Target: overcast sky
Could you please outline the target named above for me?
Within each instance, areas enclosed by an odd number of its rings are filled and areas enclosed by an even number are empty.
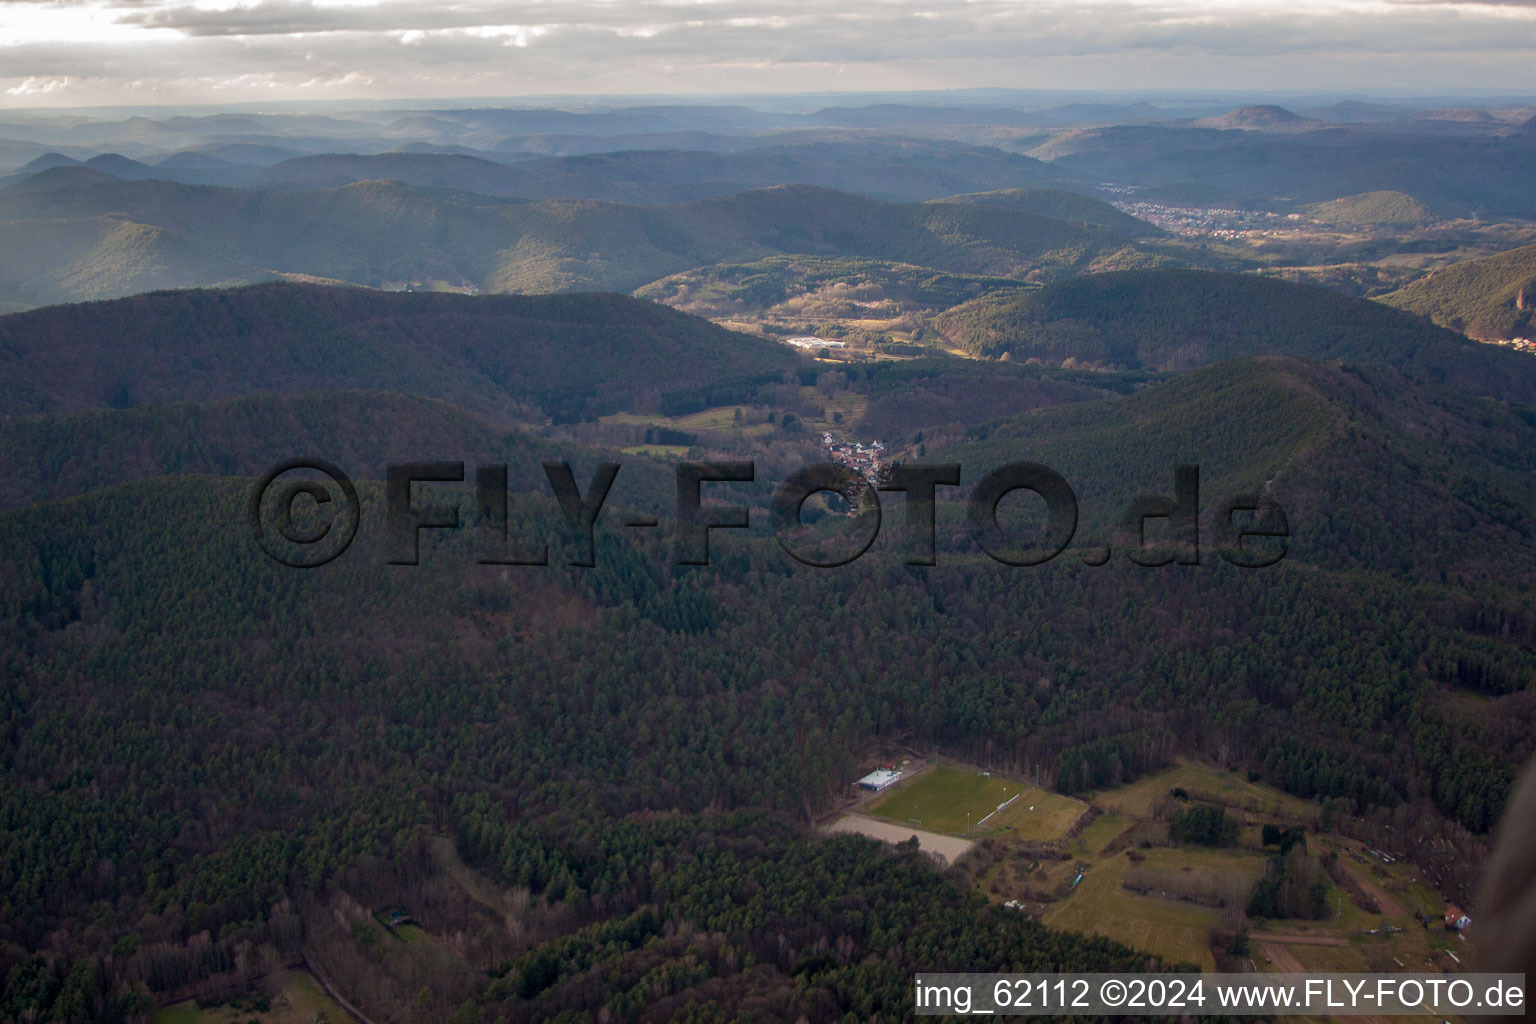
[[[112,0],[0,0],[0,102],[9,107],[153,103],[237,103],[260,100],[596,94],[910,90],[993,86],[1035,88],[1401,89],[1536,93],[1536,0],[1445,2],[1434,0],[1017,0],[862,0],[796,5],[768,0]]]

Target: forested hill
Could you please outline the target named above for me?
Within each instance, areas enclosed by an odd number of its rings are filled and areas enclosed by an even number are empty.
[[[668,392],[770,376],[793,369],[798,359],[782,345],[723,329],[659,305],[611,294],[471,297],[277,283],[234,290],[162,292],[108,302],[52,307],[0,318],[0,415],[21,415],[230,397],[262,391],[387,390],[438,398],[504,421],[532,415],[569,418],[654,405]]]
[[[1530,524],[1536,428],[1528,409],[1435,392],[1389,369],[1253,358],[1195,370],[1106,399],[996,421],[926,461],[961,460],[970,479],[1008,460],[1043,459],[1078,488],[1087,536],[1104,501],[1170,490],[1173,461],[1201,461],[1203,501],[1212,505],[1237,488],[1270,492],[1290,513],[1292,556],[1267,570],[1238,570],[1208,551],[1200,566],[1083,565],[1074,551],[1041,569],[1013,569],[976,554],[944,504],[938,566],[914,571],[887,546],[836,572],[796,565],[763,528],[716,536],[712,566],[680,570],[667,537],[599,522],[595,569],[484,566],[477,530],[424,539],[420,566],[387,565],[381,485],[359,478],[363,515],[355,544],[322,570],[288,570],[257,551],[244,521],[249,479],[165,476],[0,513],[0,541],[17,570],[0,575],[0,819],[9,824],[0,851],[0,1020],[80,997],[116,1009],[233,985],[318,945],[367,1014],[385,1019],[545,1021],[570,1008],[711,1020],[891,1021],[908,1017],[914,970],[1146,967],[1146,959],[1105,941],[1057,934],[983,902],[916,854],[853,837],[820,839],[804,823],[834,805],[874,750],[909,749],[1010,766],[1070,793],[1102,789],[1160,768],[1174,752],[1239,767],[1342,815],[1471,851],[1502,808],[1515,765],[1536,751],[1536,610],[1524,585],[1536,571]],[[35,418],[5,424],[10,446],[39,445],[39,471],[74,449],[155,469],[240,471],[259,432],[364,462],[386,446],[473,443],[543,450],[439,403],[399,397],[306,394],[83,414],[49,421],[63,441],[50,446]],[[404,906],[465,946],[398,974],[358,902]],[[511,497],[508,536],[529,539],[554,515],[546,489]],[[486,906],[463,896],[461,858],[501,892]],[[59,473],[64,484],[105,480],[85,458]]]
[[[1104,228],[1024,212],[962,204],[896,203],[809,186],[772,187],[675,206],[636,206],[590,200],[522,201],[415,187],[389,181],[364,181],[329,190],[237,189],[148,181],[105,180],[78,167],[59,167],[0,191],[0,222],[31,239],[24,259],[17,251],[0,257],[0,302],[35,304],[124,295],[154,280],[203,285],[289,274],[375,286],[424,282],[518,293],[584,290],[630,291],[669,274],[724,260],[744,261],[780,254],[855,256],[910,263],[952,272],[1049,278],[1082,270],[1133,245],[1124,237]],[[127,231],[153,259],[129,250]]]
[[[1263,493],[1285,508],[1293,532],[1286,559],[1330,572],[1368,570],[1436,582],[1536,578],[1536,539],[1525,511],[1536,503],[1536,412],[1428,387],[1384,366],[1328,365],[1288,358],[1239,359],[1195,370],[1119,398],[1052,406],[976,427],[965,440],[930,452],[930,458],[987,468],[1024,455],[1053,467],[1071,482],[1082,510],[1076,548],[1115,540],[1121,512],[1142,494],[1173,494],[1173,466],[1199,464],[1204,540],[1208,550],[1216,538],[1215,518],[1223,500],[1239,493]]]
[[[329,154],[293,158],[266,169],[258,180],[269,185],[316,187],[366,180],[391,179],[424,186],[530,198],[598,199],[631,203],[676,203],[723,195],[753,188],[795,182],[897,200],[918,200],[1027,182],[1047,182],[1059,177],[1040,161],[996,148],[933,140],[867,138],[850,140],[826,139],[790,145],[758,145],[736,153],[637,149],[532,159],[505,164],[470,156],[435,153]]]
[[[1040,188],[1011,188],[986,192],[958,195],[931,201],[938,203],[966,203],[1017,210],[1055,219],[1091,224],[1108,229],[1129,238],[1144,238],[1164,235],[1164,231],[1149,222],[1125,213],[1104,201],[1090,196],[1058,189]]]
[[[1526,246],[1483,258],[1464,261],[1439,269],[1380,299],[1384,303],[1428,317],[1441,324],[1479,338],[1502,339],[1536,336],[1536,246]]]
[[[1525,403],[1536,400],[1536,360],[1476,343],[1415,316],[1321,288],[1262,277],[1191,270],[1147,270],[1089,275],[1058,282],[1031,292],[983,296],[947,312],[938,323],[947,340],[976,354],[1059,364],[1179,370],[1248,355],[1282,355],[1386,364],[1431,383]]]
[[[71,414],[0,418],[0,510],[64,498],[119,484],[183,474],[259,477],[281,461],[301,456],[325,458],[359,479],[384,480],[387,464],[411,461],[460,461],[484,463],[507,465],[510,490],[549,492],[540,462],[570,460],[583,481],[594,462],[621,462],[625,468],[621,486],[614,492],[613,503],[665,514],[676,508],[671,468],[653,465],[645,456],[555,441],[494,423],[444,402],[397,393],[325,392],[257,395],[200,403],[182,402]]]

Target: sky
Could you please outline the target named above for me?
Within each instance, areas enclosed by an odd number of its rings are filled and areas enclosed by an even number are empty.
[[[25,107],[489,96],[899,91],[988,87],[1061,89],[1398,90],[1536,93],[1536,0],[1075,0],[973,0],[848,0],[820,4],[742,0],[0,0],[0,107]]]

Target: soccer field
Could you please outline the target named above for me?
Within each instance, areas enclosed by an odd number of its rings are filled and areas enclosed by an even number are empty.
[[[904,824],[912,824],[931,831],[961,835],[1006,835],[1010,838],[1044,840],[1059,838],[1086,808],[1082,803],[1012,779],[980,774],[974,770],[941,764],[896,788],[866,809],[869,814]]]

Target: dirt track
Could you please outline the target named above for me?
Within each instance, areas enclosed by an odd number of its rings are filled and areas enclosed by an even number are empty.
[[[1339,863],[1350,877],[1356,881],[1367,895],[1377,903],[1383,915],[1392,916],[1403,916],[1408,913],[1399,901],[1370,878],[1340,858]]]
[[[1275,968],[1282,973],[1308,973],[1301,964],[1294,956],[1285,944],[1274,944],[1260,943],[1260,948],[1264,954]]]

